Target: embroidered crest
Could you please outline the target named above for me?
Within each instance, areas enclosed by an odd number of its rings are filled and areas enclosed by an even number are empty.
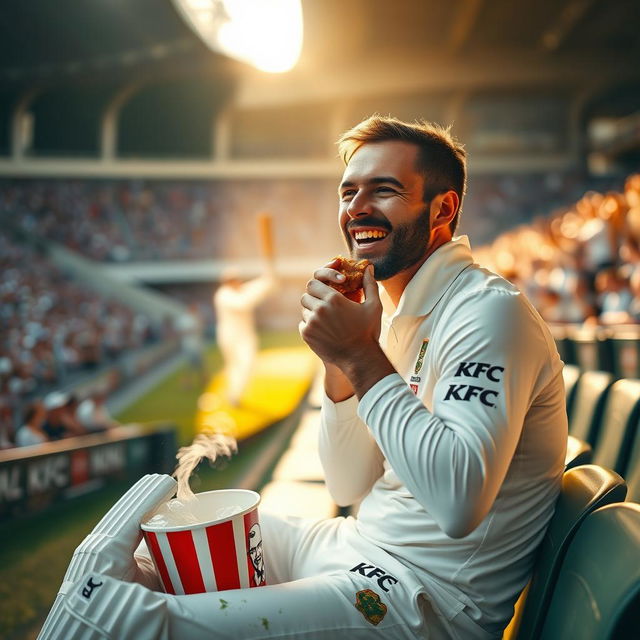
[[[424,339],[420,348],[417,360],[415,365],[414,372],[417,375],[423,366],[424,358],[428,345],[429,339]]]
[[[379,595],[370,589],[365,589],[356,593],[356,599],[355,606],[363,615],[367,621],[374,625],[378,625],[383,619],[387,612],[387,606],[381,602]]]

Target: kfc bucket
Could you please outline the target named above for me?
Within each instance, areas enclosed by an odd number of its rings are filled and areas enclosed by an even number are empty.
[[[258,516],[259,494],[253,491],[232,489],[211,491],[195,494],[195,498],[182,505],[176,501],[170,501],[151,514],[141,526],[144,537],[166,593],[179,595],[262,586],[266,585],[261,533]],[[170,507],[178,505],[177,513]]]

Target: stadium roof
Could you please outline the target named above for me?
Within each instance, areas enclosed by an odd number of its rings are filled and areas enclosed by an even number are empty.
[[[315,71],[340,67],[355,59],[376,63],[382,57],[403,60],[414,58],[440,65],[445,58],[471,61],[493,56],[518,59],[524,73],[533,62],[543,66],[567,60],[576,65],[582,59],[603,61],[603,68],[636,63],[640,52],[640,33],[637,27],[640,14],[640,2],[631,0],[447,0],[304,0],[305,35],[300,68]],[[0,81],[4,84],[29,84],[65,78],[130,72],[170,64],[200,64],[215,57],[183,21],[171,0],[33,0],[4,1],[0,16]]]
[[[131,173],[157,176],[180,169],[180,175],[213,175],[213,163],[219,176],[263,175],[266,157],[276,175],[326,175],[334,170],[333,142],[338,132],[374,112],[390,113],[404,119],[424,118],[455,125],[457,134],[470,142],[478,166],[492,171],[496,166],[525,169],[576,166],[584,156],[586,124],[596,118],[634,118],[626,124],[635,128],[640,110],[640,0],[303,0],[304,39],[299,63],[288,73],[270,74],[209,49],[182,17],[173,0],[5,0],[0,11],[0,174],[15,175]],[[196,166],[161,164],[162,158],[183,159],[200,163]],[[154,166],[122,164],[126,160],[156,159]],[[637,135],[625,135],[624,145],[638,148]],[[506,145],[520,156],[520,164],[504,154]]]

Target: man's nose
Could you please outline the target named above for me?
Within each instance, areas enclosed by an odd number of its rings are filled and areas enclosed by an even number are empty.
[[[349,203],[346,210],[348,216],[352,219],[368,215],[372,212],[370,199],[364,194],[357,194]]]

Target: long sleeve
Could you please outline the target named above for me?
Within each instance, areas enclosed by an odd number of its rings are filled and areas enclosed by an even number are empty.
[[[241,294],[245,299],[248,306],[252,308],[256,306],[266,299],[274,290],[276,285],[276,279],[271,273],[267,273],[243,284],[241,288]]]
[[[441,334],[431,341],[435,350],[432,354],[435,382],[431,412],[411,391],[400,375],[393,374],[376,383],[359,402],[358,414],[368,426],[397,476],[421,505],[430,513],[444,532],[451,537],[463,537],[475,528],[489,512],[505,477],[520,437],[525,416],[535,398],[557,373],[551,370],[548,343],[531,309],[518,295],[486,291],[457,301],[449,317],[442,322]]]
[[[323,400],[319,446],[320,459],[324,470],[327,487],[336,503],[342,506],[347,506],[359,500],[366,494],[383,471],[382,462],[382,454],[375,440],[367,427],[357,415],[358,400],[355,396],[340,403],[334,403],[325,396]]]
[[[242,284],[238,289],[223,285],[217,292],[214,299],[218,313],[223,313],[226,311],[235,311],[246,312],[250,311],[267,298],[270,293],[275,289],[276,281],[274,277],[270,274],[266,274]]]

